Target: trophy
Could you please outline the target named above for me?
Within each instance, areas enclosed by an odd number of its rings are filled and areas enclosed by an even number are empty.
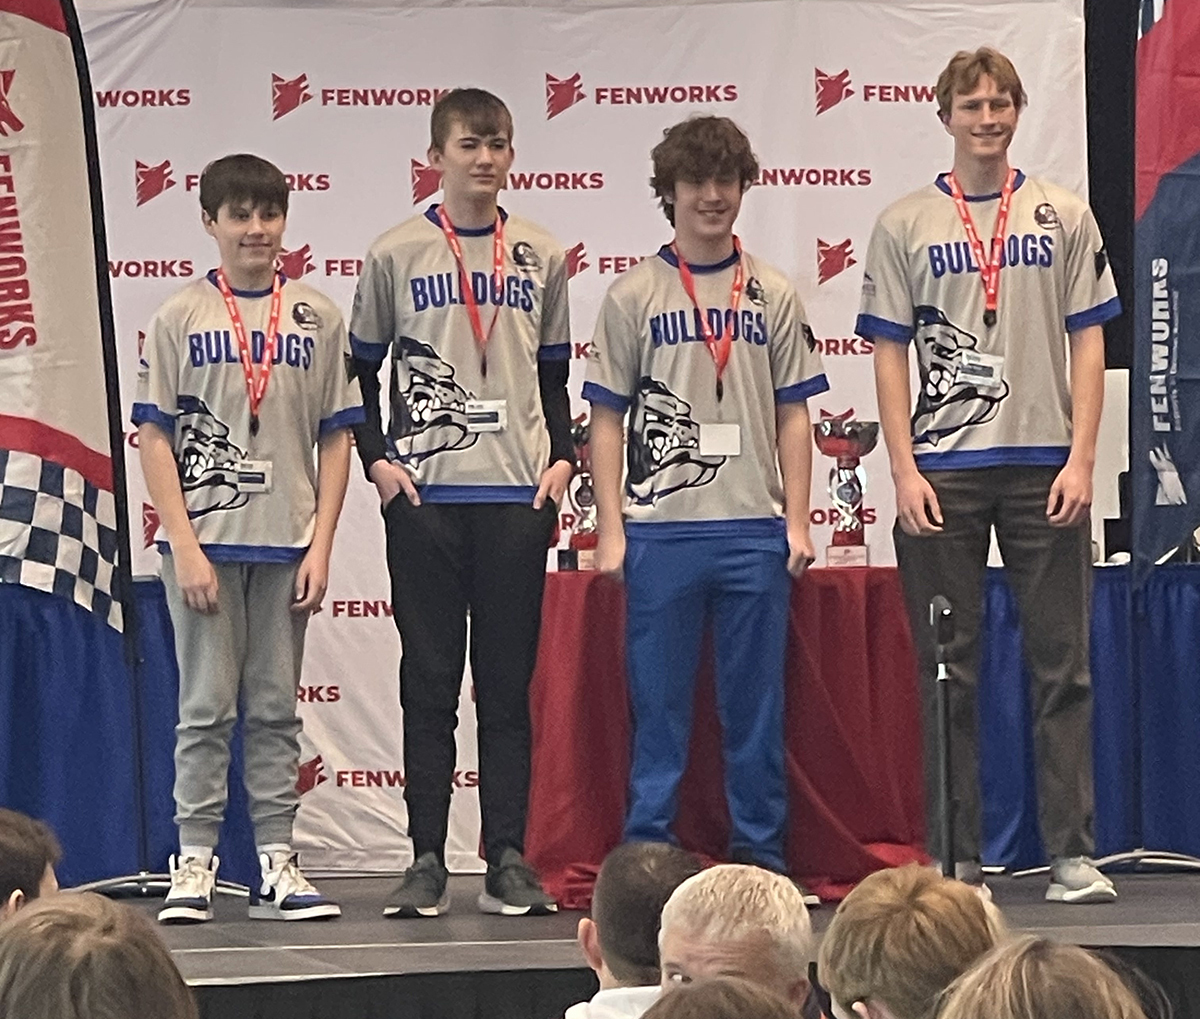
[[[836,458],[836,465],[830,470],[829,491],[836,516],[832,544],[827,547],[827,566],[867,566],[868,550],[864,543],[863,500],[866,475],[860,459],[873,450],[878,440],[879,423],[852,420],[853,408],[839,415],[831,415],[822,410],[820,421],[813,426],[816,445],[822,454]]]
[[[577,469],[576,474],[568,488],[568,498],[575,512],[575,520],[572,527],[567,549],[559,550],[559,570],[590,570],[594,568],[595,551],[598,541],[595,496],[590,463],[589,428],[584,415],[573,421],[572,438],[576,453]]]

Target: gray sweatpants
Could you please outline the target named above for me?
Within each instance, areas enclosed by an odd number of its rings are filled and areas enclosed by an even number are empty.
[[[309,613],[291,613],[298,563],[214,563],[219,585],[219,612],[208,616],[188,609],[176,583],[172,555],[163,555],[162,573],[174,634],[180,677],[179,719],[176,734],[174,797],[181,845],[215,847],[226,807],[231,733],[241,704],[243,724],[244,774],[256,844],[290,843],[298,799],[296,788],[301,724],[296,711],[296,695],[300,677],[304,639]]]
[[[938,742],[934,643],[929,623],[929,603],[936,594],[946,595],[954,608],[955,636],[948,650],[953,795],[956,801],[955,850],[959,861],[979,856],[981,844],[981,796],[979,780],[977,687],[985,568],[993,526],[1019,611],[1025,660],[1032,678],[1031,700],[1037,777],[1039,823],[1046,851],[1053,857],[1091,854],[1093,847],[1092,703],[1089,652],[1092,571],[1089,523],[1067,529],[1049,526],[1045,514],[1048,492],[1059,468],[1011,466],[923,472],[938,496],[945,526],[940,534],[914,538],[895,526],[894,541],[919,663],[923,722],[928,851],[941,860],[937,760]]]

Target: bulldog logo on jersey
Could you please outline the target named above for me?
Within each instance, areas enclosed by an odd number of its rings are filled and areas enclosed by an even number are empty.
[[[216,511],[235,509],[249,502],[249,495],[238,491],[236,463],[246,458],[246,452],[229,441],[230,429],[225,423],[216,418],[203,400],[192,396],[180,396],[176,402],[179,412],[176,422],[180,443],[177,457],[180,467],[180,479],[190,518],[194,519]]]
[[[317,311],[307,302],[298,302],[293,305],[292,316],[297,325],[303,328],[313,330],[319,330],[323,328],[323,320]]]
[[[913,442],[937,445],[942,439],[963,429],[992,419],[1009,391],[1008,383],[1003,381],[995,388],[985,389],[969,382],[959,381],[959,369],[963,362],[963,351],[977,349],[978,341],[976,337],[951,323],[940,309],[920,305],[916,310],[915,342],[917,349],[921,381],[921,386],[912,420]]]
[[[513,245],[512,256],[514,263],[521,269],[527,271],[534,271],[542,269],[542,262],[532,245],[525,241],[518,241]]]
[[[752,276],[747,279],[744,290],[746,298],[755,305],[761,307],[765,307],[767,302],[765,291],[760,281],[756,277]]]
[[[644,376],[639,384],[632,411],[629,446],[627,488],[633,501],[640,505],[650,505],[678,490],[704,485],[712,481],[725,460],[725,456],[701,456],[700,451],[700,431],[698,423],[691,418],[691,406],[661,383]]]
[[[408,382],[393,413],[393,437],[400,461],[415,468],[431,456],[444,452],[469,448],[477,441],[478,433],[469,432],[466,403],[471,396],[456,380],[453,366],[441,359],[429,345],[408,337],[400,337],[400,363],[408,370]]]

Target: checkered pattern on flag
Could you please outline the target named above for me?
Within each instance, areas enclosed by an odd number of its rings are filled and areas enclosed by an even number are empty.
[[[115,629],[122,626],[121,603],[114,590],[117,549],[116,511],[113,494],[88,482],[79,472],[33,454],[0,449],[0,582],[21,584],[67,598],[87,609],[102,614]]]

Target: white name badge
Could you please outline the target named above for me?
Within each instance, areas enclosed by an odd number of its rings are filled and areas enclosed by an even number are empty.
[[[250,494],[270,492],[272,488],[273,466],[272,461],[262,460],[246,460],[235,462],[234,467],[237,477],[237,492]]]
[[[1003,388],[1004,380],[1003,376],[1004,360],[1002,356],[994,355],[968,349],[960,351],[960,360],[955,379],[955,383],[973,385],[982,390],[992,391]]]
[[[507,425],[507,417],[506,400],[466,400],[467,429],[468,433],[489,432],[497,432],[505,429]]]
[[[740,426],[736,424],[705,424],[700,424],[700,456],[739,456],[741,451],[740,442]]]

